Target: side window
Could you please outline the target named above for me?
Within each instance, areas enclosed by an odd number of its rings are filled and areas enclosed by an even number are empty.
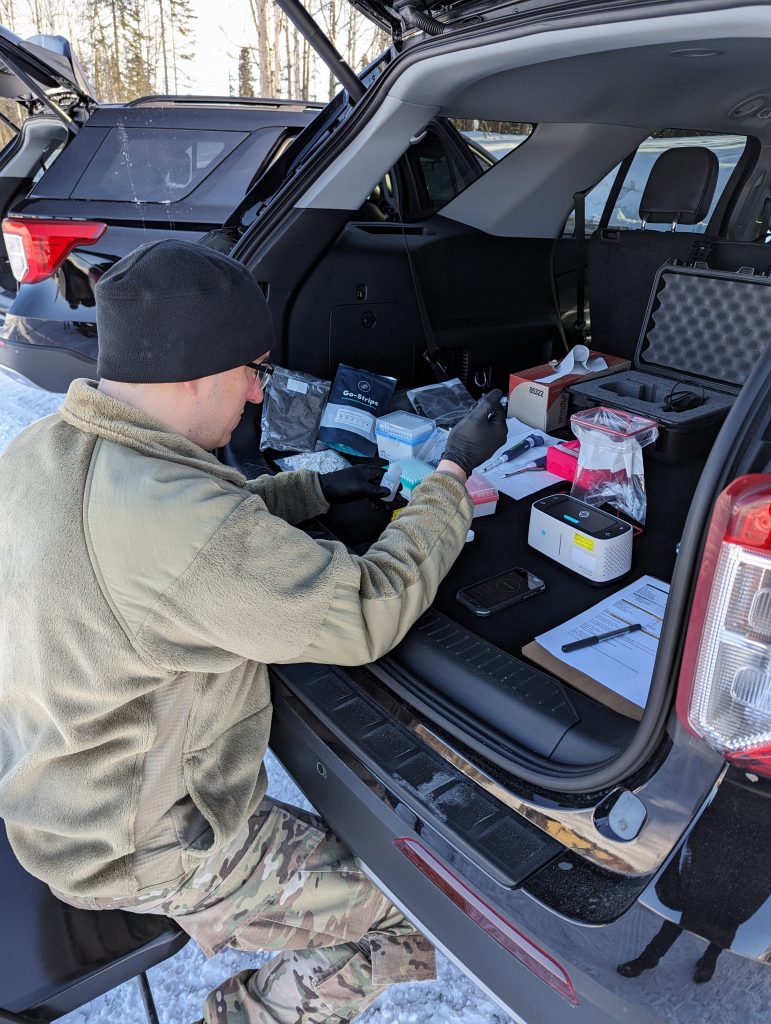
[[[483,172],[488,170],[498,161],[518,147],[529,138],[535,127],[532,123],[511,122],[495,120],[461,119],[454,118],[449,121],[465,139],[472,155],[479,164]]]
[[[418,220],[439,210],[481,175],[482,171],[469,159],[467,163],[457,154],[452,152],[438,132],[430,128],[422,140],[410,146],[404,157],[405,167],[410,183],[411,212],[403,214],[405,220]]]
[[[418,221],[438,211],[503,158],[527,140],[536,126],[527,123],[450,118],[429,126],[421,138],[411,144],[395,168],[388,172],[376,186],[355,216],[355,220]]]
[[[9,143],[14,142],[20,129],[29,116],[26,110],[14,100],[0,96],[0,150],[5,148]]]
[[[692,225],[678,225],[678,231],[703,233],[732,173],[746,146],[747,137],[723,135],[712,133],[693,133],[668,130],[655,134],[644,141],[638,149],[623,183],[618,199],[611,213],[608,226],[612,228],[642,228],[639,212],[639,206],[650,172],[657,157],[666,150],[686,146],[698,146],[707,148],[716,154],[719,164],[718,178],[714,196],[709,210],[703,221]],[[672,226],[665,224],[649,224],[647,230],[670,231]]]
[[[172,202],[185,196],[248,135],[243,132],[179,129],[128,128],[118,127],[108,133],[72,193],[72,198],[153,202]]]
[[[418,198],[418,208],[410,219],[418,219],[440,209],[504,157],[520,146],[533,132],[535,125],[527,123],[450,118],[447,122],[449,136],[446,140],[430,130],[421,142],[410,148],[405,156],[410,167]],[[453,139],[459,144],[457,149],[449,148]]]
[[[585,197],[585,232],[587,237],[593,233],[598,226],[620,167],[618,163]],[[575,212],[572,211],[566,222],[563,232],[563,236],[574,237],[575,229]]]
[[[463,148],[458,154],[452,151],[452,140],[430,126],[421,139],[411,144],[396,167],[387,172],[370,194],[355,216],[355,220],[381,220],[410,222],[429,216],[440,209],[483,173],[475,161]]]
[[[222,152],[223,147],[221,141],[202,141],[198,140],[191,147],[195,155],[194,166],[197,171],[204,170],[214,161],[219,157]]]
[[[358,220],[381,221],[399,221],[399,207],[395,181],[395,174],[393,170],[387,172],[374,188],[354,219]]]
[[[640,229],[642,224],[639,212],[639,205],[653,165],[660,154],[671,148],[687,146],[703,146],[715,153],[719,163],[718,177],[714,196],[707,215],[701,222],[691,225],[678,225],[677,231],[703,233],[734,169],[746,148],[747,140],[745,136],[666,129],[653,134],[640,145],[625,177],[608,222],[608,227],[615,229]],[[591,234],[598,226],[618,171],[618,165],[586,196],[586,234]],[[648,224],[646,230],[670,231],[670,224]],[[565,226],[565,234],[572,236],[574,231],[574,217],[572,213]]]

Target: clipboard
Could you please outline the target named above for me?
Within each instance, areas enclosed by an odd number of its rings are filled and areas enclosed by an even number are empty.
[[[535,639],[522,648],[522,654],[537,665],[581,692],[619,713],[638,721],[642,718],[644,709],[633,703],[591,677],[560,660],[542,647]]]
[[[641,719],[648,697],[669,590],[669,584],[646,574],[563,623],[541,634],[522,648],[522,653],[537,665],[581,692],[617,712],[637,721]],[[639,629],[606,639],[599,643],[564,652],[564,646],[578,640],[607,633],[629,624],[638,624]]]

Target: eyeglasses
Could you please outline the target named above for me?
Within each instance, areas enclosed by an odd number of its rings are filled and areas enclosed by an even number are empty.
[[[255,372],[255,377],[262,389],[264,389],[270,376],[274,373],[274,368],[272,364],[266,363],[258,363],[250,362],[245,365]]]

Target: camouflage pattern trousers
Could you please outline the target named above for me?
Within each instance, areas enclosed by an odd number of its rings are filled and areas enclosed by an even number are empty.
[[[435,973],[434,948],[361,871],[343,843],[314,816],[266,797],[235,841],[212,863],[206,862],[173,893],[125,908],[143,912],[163,913],[175,919],[209,956],[228,946],[242,951],[277,950],[279,954],[256,971],[244,971],[224,982],[205,999],[203,1010],[207,1024],[342,1024],[360,1014],[378,994],[394,982],[434,979]]]

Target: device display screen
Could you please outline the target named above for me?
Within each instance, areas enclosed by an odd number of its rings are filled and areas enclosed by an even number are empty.
[[[514,603],[518,600],[543,588],[543,580],[521,568],[514,568],[482,582],[465,588],[463,592],[469,601],[481,608],[490,610],[504,604]]]
[[[613,534],[626,532],[629,527],[615,518],[596,509],[591,508],[567,495],[559,495],[556,500],[542,506],[542,511],[590,536],[601,537],[608,537],[611,530]]]

